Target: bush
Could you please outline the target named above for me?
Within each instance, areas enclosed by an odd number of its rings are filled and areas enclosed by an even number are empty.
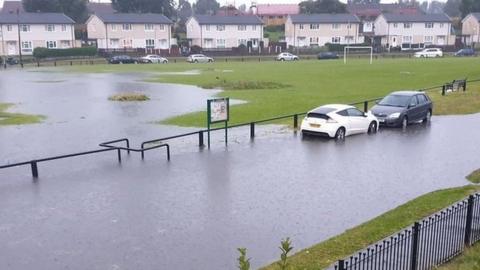
[[[191,53],[195,54],[200,53],[202,52],[202,48],[201,47],[197,45],[193,45],[191,48]]]
[[[272,32],[284,32],[285,30],[285,26],[283,25],[268,25],[270,26],[265,26],[264,29],[265,31]]]
[[[33,56],[40,59],[43,58],[65,57],[74,56],[95,56],[97,53],[97,49],[94,47],[69,48],[67,49],[51,49],[40,47],[38,47],[33,50]]]

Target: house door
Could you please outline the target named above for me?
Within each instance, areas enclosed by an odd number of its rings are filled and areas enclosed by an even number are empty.
[[[18,54],[16,52],[16,42],[12,41],[8,41],[7,44],[7,51],[8,55],[14,55]]]
[[[398,38],[394,37],[393,36],[392,43],[391,47],[397,47],[397,39]]]

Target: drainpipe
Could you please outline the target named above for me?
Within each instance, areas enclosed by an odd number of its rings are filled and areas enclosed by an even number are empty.
[[[0,26],[0,30],[2,35],[2,55],[4,56],[3,59],[3,63],[2,63],[6,69],[6,57],[5,46],[4,35],[5,33],[3,27],[5,25],[1,24]]]
[[[108,53],[109,46],[108,45],[108,25],[109,24],[105,23],[105,44],[106,52]]]

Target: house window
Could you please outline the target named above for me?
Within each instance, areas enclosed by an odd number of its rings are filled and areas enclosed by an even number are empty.
[[[47,41],[46,43],[46,47],[50,49],[51,48],[56,48],[57,46],[56,41]]]
[[[218,39],[216,40],[217,48],[225,48],[225,39]]]
[[[55,25],[51,24],[47,24],[46,26],[45,24],[45,28],[47,32],[54,32],[55,30]]]
[[[319,38],[317,37],[310,37],[310,45],[318,45]]]
[[[283,19],[283,17],[284,16],[280,15],[276,17],[279,19]]]
[[[445,38],[446,40],[445,36],[437,36],[437,45],[445,45]]]
[[[394,28],[397,28],[398,26],[397,22],[396,24],[395,22],[393,25]]]
[[[153,31],[154,29],[154,25],[152,24],[145,24],[145,31]]]
[[[119,44],[119,39],[110,39],[110,46],[113,48],[118,48]]]
[[[412,24],[410,23],[404,23],[404,28],[411,28]]]
[[[442,28],[444,27],[444,23],[440,23],[439,27]]]
[[[168,48],[167,39],[160,39],[159,41],[159,45],[161,49],[165,49]]]
[[[165,25],[162,24],[160,25],[159,26],[160,31],[165,31],[165,27],[166,29]]]
[[[246,31],[246,25],[238,25],[238,31]]]
[[[339,44],[341,42],[341,38],[339,37],[332,37],[332,43],[337,44]]]
[[[62,24],[61,28],[62,32],[66,32],[67,30],[67,25],[66,24]]]
[[[30,32],[30,25],[29,25],[24,24],[20,25],[20,31],[25,32]]]
[[[339,29],[340,28],[340,24],[336,23],[335,23],[333,24],[332,25],[332,29]]]
[[[298,26],[300,27],[298,28],[303,30],[304,29],[304,25],[302,24],[301,24]]]
[[[132,30],[132,25],[130,24],[124,24],[123,23],[122,28],[124,31],[128,31]]]
[[[155,48],[155,40],[153,39],[146,39],[146,48]]]
[[[425,23],[425,28],[433,28],[434,24],[435,23],[427,22],[429,23]]]
[[[347,29],[351,29],[352,28],[352,24],[350,23],[348,24],[347,25]]]
[[[10,31],[8,32],[12,31],[12,25],[7,25],[7,31]]]
[[[210,25],[206,25],[205,27],[206,31],[210,31]]]
[[[349,44],[353,43],[354,39],[354,37],[352,36],[345,36],[344,40],[345,38],[345,43]]]
[[[117,25],[115,24],[111,24],[111,29],[112,31],[116,31],[117,29]]]
[[[217,31],[225,31],[225,25],[217,25],[216,28]]]
[[[123,42],[123,47],[126,48],[131,48],[132,46],[132,40],[130,39],[124,39]]]
[[[32,50],[32,43],[29,41],[22,41],[21,45],[22,49],[22,52],[31,52]]]
[[[433,36],[424,36],[424,42],[427,43],[432,43],[433,41]]]
[[[403,36],[402,39],[402,43],[411,43],[412,41],[412,36]]]
[[[246,46],[247,44],[247,40],[245,39],[239,39],[238,42],[238,46],[242,45]]]
[[[310,29],[315,30],[315,29],[319,29],[319,24],[310,24]]]
[[[68,40],[62,40],[61,43],[61,48],[68,48],[72,47],[70,45],[70,41]]]
[[[257,26],[256,25],[252,25],[252,31],[256,31]]]

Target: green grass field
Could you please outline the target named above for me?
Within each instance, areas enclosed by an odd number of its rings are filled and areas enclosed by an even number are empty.
[[[365,59],[355,59],[346,64],[341,61],[326,61],[308,60],[284,63],[271,61],[259,62],[254,61],[244,62],[221,62],[210,64],[173,63],[166,65],[106,65],[73,67],[72,71],[89,72],[152,72],[152,78],[148,81],[195,85],[207,88],[221,87],[226,90],[218,95],[247,101],[248,103],[231,107],[231,124],[241,123],[283,115],[304,112],[325,103],[349,103],[383,96],[393,90],[418,89],[438,85],[459,78],[480,79],[480,58],[443,58],[441,59],[386,59],[376,60],[371,66]],[[480,83],[469,85],[467,93],[455,93],[443,98],[438,92],[430,93],[435,103],[434,114],[459,114],[480,112]],[[205,112],[197,112],[168,119],[162,122],[168,124],[183,126],[205,126]],[[155,72],[176,71],[188,71],[190,70],[200,70],[200,75],[175,75],[155,74]]]
[[[11,125],[32,124],[41,122],[44,118],[43,116],[37,115],[31,115],[18,113],[14,113],[6,112],[7,109],[14,106],[13,104],[7,103],[0,103],[0,126],[3,125]]]

